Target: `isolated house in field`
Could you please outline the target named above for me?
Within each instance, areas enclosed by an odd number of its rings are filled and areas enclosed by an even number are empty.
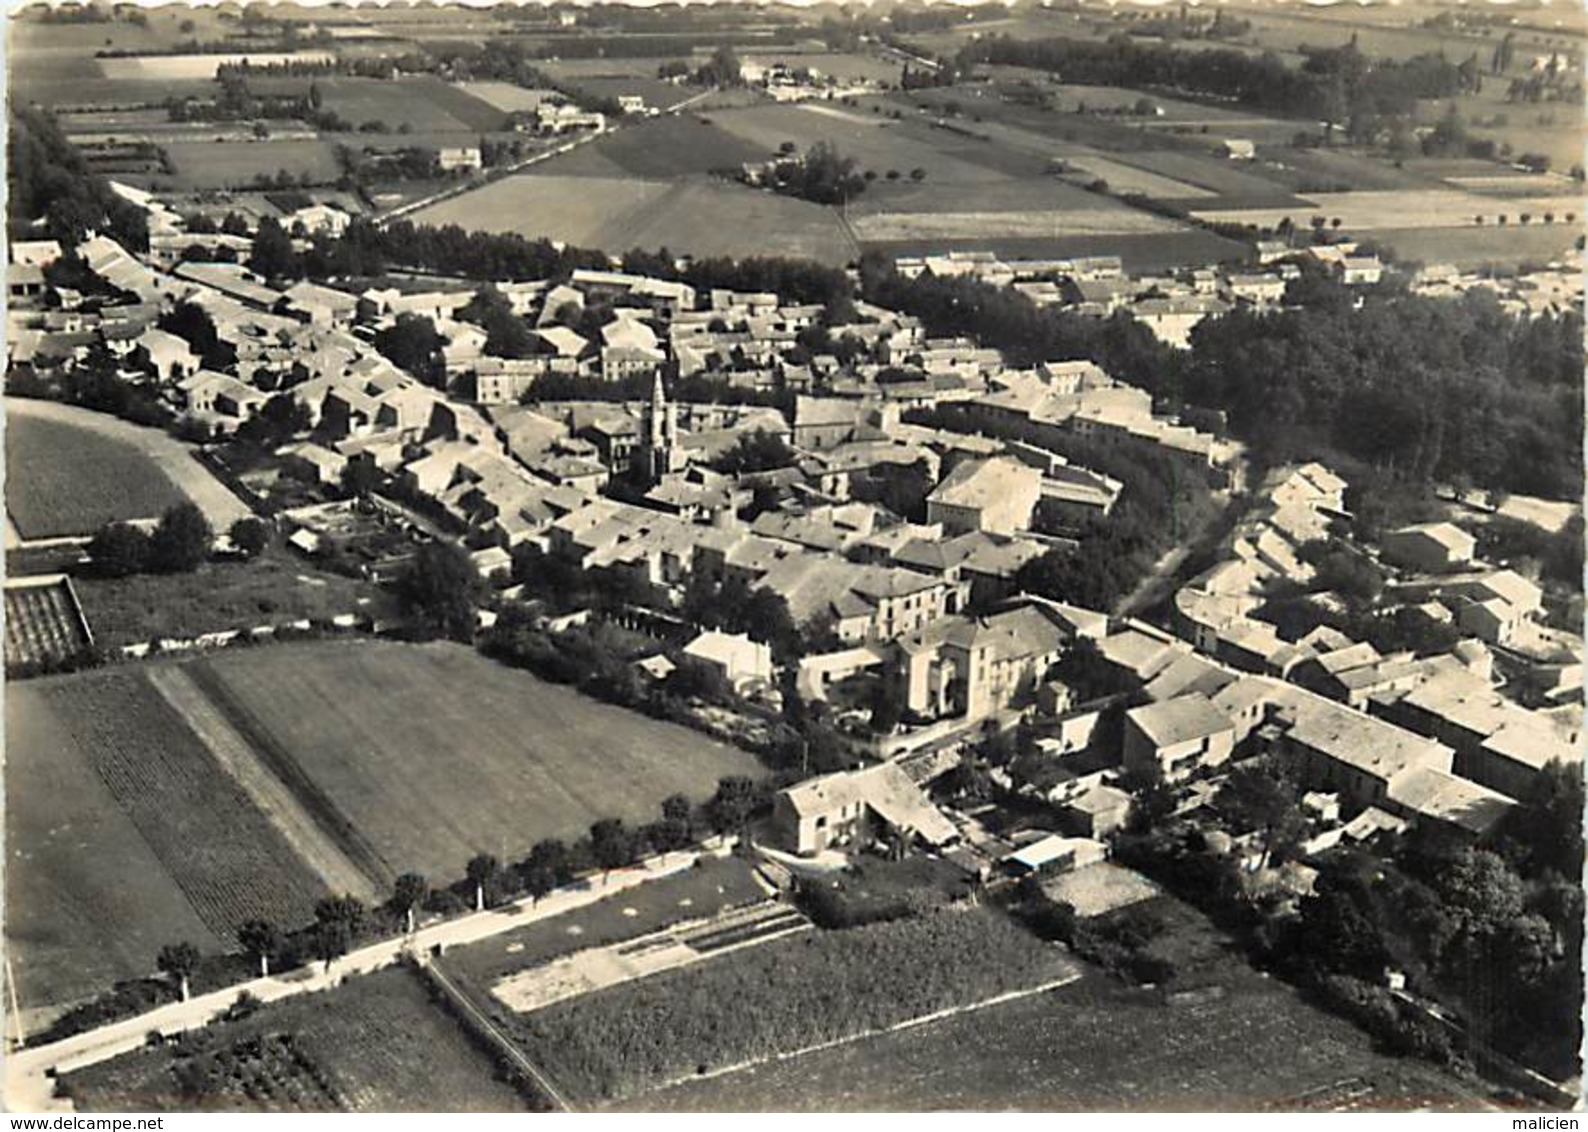
[[[1380,550],[1385,561],[1402,568],[1429,573],[1440,573],[1457,569],[1472,561],[1477,542],[1471,534],[1448,522],[1437,522],[1410,526],[1386,533],[1381,537]]]
[[[920,841],[936,849],[958,839],[958,830],[929,800],[897,764],[885,763],[868,768],[825,775],[780,791],[774,799],[772,823],[777,848],[807,856],[881,835]]]
[[[1255,143],[1248,139],[1223,139],[1222,144],[1223,154],[1227,159],[1235,161],[1250,161],[1255,159],[1256,155]]]

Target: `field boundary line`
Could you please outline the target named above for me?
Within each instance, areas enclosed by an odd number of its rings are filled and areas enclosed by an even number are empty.
[[[1078,969],[1061,977],[1050,980],[1033,987],[1006,992],[973,1003],[941,1010],[903,1020],[884,1027],[865,1030],[790,1051],[772,1054],[707,1071],[680,1076],[661,1083],[645,1091],[653,1093],[699,1081],[708,1080],[783,1061],[792,1060],[866,1039],[904,1031],[949,1018],[1016,1001],[1061,988],[1079,980],[1083,975]]]
[[[224,683],[206,662],[193,665],[192,683],[208,697],[218,711],[259,756],[263,765],[278,778],[321,830],[337,845],[354,866],[379,889],[394,880],[395,872],[369,840],[302,768],[291,754]]]
[[[151,666],[148,673],[149,682],[184,721],[211,755],[286,839],[306,865],[316,873],[331,892],[352,894],[369,902],[380,899],[376,881],[365,873],[299,798],[288,783],[280,778],[245,735],[232,724],[222,707],[193,680],[186,665]]]
[[[469,995],[455,984],[438,964],[421,959],[421,968],[431,976],[444,995],[468,1016],[466,1020],[473,1023],[488,1041],[529,1076],[558,1110],[570,1113],[577,1111],[543,1071],[532,1062],[518,1045],[505,1035],[475,1003]]]

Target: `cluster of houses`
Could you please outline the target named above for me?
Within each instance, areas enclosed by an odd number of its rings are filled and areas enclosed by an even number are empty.
[[[1063,453],[1101,449],[1167,458],[1216,487],[1241,491],[1242,452],[1216,420],[1159,417],[1148,394],[1087,362],[1055,361],[1019,371],[973,340],[928,338],[917,319],[861,302],[847,325],[824,325],[822,308],[758,294],[600,269],[494,288],[536,342],[529,358],[491,357],[485,328],[468,320],[472,289],[345,289],[308,282],[278,289],[233,262],[139,257],[95,234],[74,250],[117,300],[90,305],[46,287],[44,272],[63,252],[48,240],[12,244],[13,362],[66,366],[103,343],[129,380],[147,382],[210,435],[226,434],[287,396],[310,425],[275,452],[283,467],[318,484],[337,484],[353,461],[369,462],[463,536],[483,572],[503,571],[526,543],[574,568],[601,571],[654,610],[677,611],[700,582],[780,596],[798,628],[828,630],[833,646],[796,660],[795,685],[810,700],[832,697],[853,680],[892,688],[908,726],[878,739],[878,754],[908,757],[1029,718],[1041,721],[1037,753],[1004,779],[1059,808],[1064,834],[1009,851],[1033,870],[1094,857],[1092,846],[1126,819],[1132,777],[1197,783],[1253,749],[1285,753],[1318,795],[1353,813],[1341,837],[1428,821],[1480,838],[1526,792],[1546,761],[1577,758],[1575,725],[1563,711],[1524,709],[1495,685],[1495,656],[1555,665],[1555,694],[1580,681],[1580,645],[1541,625],[1539,587],[1517,573],[1476,562],[1473,536],[1448,521],[1389,532],[1375,555],[1392,572],[1392,596],[1458,628],[1465,638],[1449,656],[1387,655],[1325,627],[1291,642],[1253,615],[1274,581],[1307,583],[1313,571],[1301,549],[1346,515],[1345,481],[1318,463],[1272,473],[1216,563],[1176,594],[1170,631],[1019,594],[1020,568],[1111,515],[1123,485]],[[899,760],[813,781],[779,795],[777,818],[791,852],[821,852],[877,824],[947,852],[965,830],[929,804]],[[1114,260],[1045,265],[1046,279],[986,256],[956,254],[900,264],[907,273],[966,274],[1018,287],[1063,282],[1062,302],[1099,303],[1103,283],[1131,301],[1280,302],[1286,277],[1197,274],[1132,292]],[[740,634],[700,632],[685,650],[746,696],[770,695],[778,682],[769,647]],[[450,392],[418,381],[374,348],[381,330],[418,315],[436,327]],[[1132,691],[1125,701],[1077,705],[1054,667],[1084,640]],[[668,380],[700,372],[747,387],[793,391],[792,415],[756,404],[680,403],[668,396]],[[534,400],[538,382],[549,375],[649,384],[645,400]],[[201,308],[235,363],[211,370],[193,343],[157,323],[181,303]],[[776,438],[792,450],[783,467],[731,473],[714,467],[749,438]],[[300,218],[301,231],[338,224],[333,209]],[[618,476],[641,485],[619,500],[608,489]]]
[[[1120,311],[1128,312],[1167,345],[1187,349],[1192,331],[1202,320],[1241,307],[1266,310],[1283,304],[1288,284],[1302,273],[1297,258],[1312,258],[1347,286],[1368,286],[1381,282],[1385,266],[1374,254],[1356,254],[1356,245],[1345,242],[1297,249],[1282,241],[1258,241],[1255,270],[1199,268],[1166,274],[1127,274],[1119,257],[1103,256],[1045,260],[1007,260],[987,251],[952,251],[935,255],[898,257],[894,267],[905,277],[968,278],[1019,292],[1037,305],[1057,307],[1103,318]]]

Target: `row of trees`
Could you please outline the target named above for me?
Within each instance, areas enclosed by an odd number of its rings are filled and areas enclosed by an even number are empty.
[[[328,964],[360,943],[397,931],[414,933],[420,910],[452,915],[471,907],[478,912],[528,895],[534,902],[595,869],[607,874],[655,855],[681,851],[712,835],[739,835],[770,802],[765,788],[746,776],[720,778],[712,798],[698,805],[682,794],[663,799],[658,819],[633,828],[617,817],[596,820],[585,835],[570,842],[557,838],[542,839],[518,862],[505,863],[491,853],[479,852],[466,863],[461,881],[437,889],[425,875],[410,871],[396,876],[389,899],[375,908],[350,895],[327,897],[316,903],[313,923],[293,930],[257,917],[239,926],[235,939],[241,952],[265,977],[315,959]],[[204,957],[193,943],[181,940],[160,948],[155,967],[170,979],[182,1002],[190,997],[192,981],[204,965]]]
[[[1442,98],[1477,89],[1482,73],[1475,55],[1458,65],[1435,53],[1404,60],[1368,59],[1353,42],[1338,48],[1305,48],[1306,60],[1300,68],[1290,66],[1272,52],[1254,56],[1231,48],[1183,49],[1167,44],[1139,42],[1122,33],[1103,41],[1057,38],[1033,40],[991,35],[968,43],[959,53],[962,68],[982,62],[1023,66],[1060,73],[1067,82],[1124,87],[1161,87],[1231,100],[1257,109],[1334,124],[1348,124],[1348,133],[1358,140],[1371,140],[1388,116],[1411,114],[1419,99]]]

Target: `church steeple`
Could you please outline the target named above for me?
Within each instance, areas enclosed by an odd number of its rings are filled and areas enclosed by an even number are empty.
[[[650,403],[645,413],[643,436],[646,462],[651,478],[656,479],[674,470],[677,447],[677,421],[676,410],[667,400],[661,371],[659,367],[654,374]]]

